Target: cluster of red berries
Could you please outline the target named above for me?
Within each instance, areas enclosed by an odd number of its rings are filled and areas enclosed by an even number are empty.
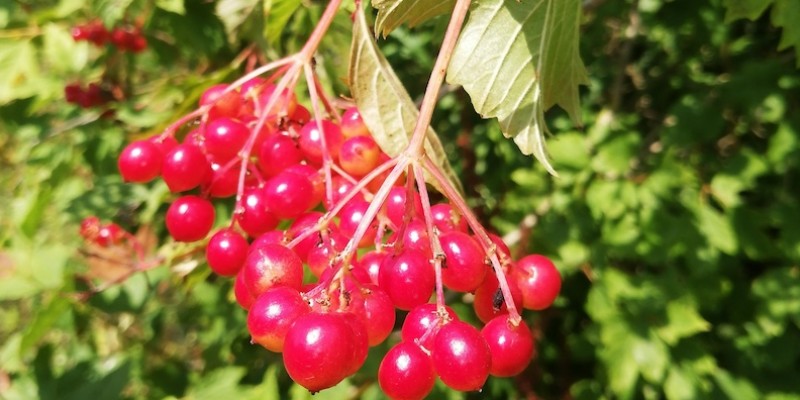
[[[97,83],[91,83],[84,88],[78,81],[65,85],[64,92],[66,101],[70,103],[76,104],[83,108],[89,108],[102,106],[107,103],[108,103],[111,98],[111,94],[106,91]]]
[[[115,27],[110,31],[106,28],[102,22],[98,20],[95,20],[73,27],[71,32],[72,36],[75,41],[87,41],[99,47],[104,46],[109,42],[121,51],[128,51],[134,53],[138,53],[144,51],[147,47],[147,40],[142,33],[138,26],[128,25]]]
[[[79,232],[81,236],[85,241],[104,247],[121,244],[130,235],[125,230],[115,223],[102,223],[97,216],[90,216],[85,218],[81,223]]]
[[[428,395],[437,377],[451,388],[464,391],[481,389],[489,375],[505,377],[522,373],[534,355],[534,339],[528,326],[510,318],[488,255],[458,211],[448,201],[429,206],[434,226],[425,224],[421,195],[400,177],[364,235],[357,237],[357,229],[370,208],[373,194],[389,175],[374,170],[391,158],[381,151],[355,108],[346,109],[340,120],[314,120],[291,91],[280,91],[266,80],[255,78],[234,89],[223,84],[211,87],[201,96],[200,107],[205,111],[197,126],[178,142],[171,133],[130,143],[122,152],[117,163],[122,177],[128,182],[147,182],[160,176],[172,192],[182,194],[167,208],[166,228],[175,241],[201,241],[210,234],[215,222],[214,198],[238,196],[232,223],[212,233],[205,247],[208,266],[219,275],[234,277],[234,294],[239,304],[248,311],[248,328],[254,342],[282,355],[286,369],[293,380],[313,392],[329,388],[362,368],[369,347],[382,343],[395,328],[396,309],[408,311],[401,329],[402,340],[387,353],[378,371],[380,386],[391,399],[418,399]],[[549,307],[560,291],[561,279],[556,267],[544,256],[531,255],[514,262],[507,247],[497,235],[491,235],[516,307],[537,310]],[[435,262],[441,262],[441,283],[452,292],[474,292],[474,311],[485,324],[482,330],[460,320],[448,306],[429,303],[436,286]],[[372,180],[354,195],[355,184],[369,174]],[[431,241],[437,239],[443,254],[435,254]]]

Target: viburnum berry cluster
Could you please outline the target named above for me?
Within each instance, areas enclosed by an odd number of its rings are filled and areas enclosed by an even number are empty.
[[[65,86],[64,91],[66,101],[70,103],[76,104],[82,108],[90,108],[103,106],[113,98],[110,92],[104,90],[100,84],[96,83],[91,83],[84,88],[80,82],[74,82]]]
[[[71,35],[75,41],[87,41],[98,47],[102,47],[110,43],[119,50],[137,53],[144,51],[147,47],[147,40],[139,26],[128,24],[114,27],[110,32],[105,26],[102,21],[96,20],[77,25],[72,28]]]
[[[409,147],[399,155],[389,156],[380,147],[356,108],[336,109],[321,88],[314,69],[313,55],[341,0],[331,2],[305,47],[298,53],[255,69],[234,83],[211,86],[202,95],[197,109],[176,121],[160,135],[130,143],[119,156],[118,168],[125,181],[143,183],[160,177],[175,196],[165,215],[166,229],[176,242],[203,242],[208,266],[219,275],[232,278],[236,301],[248,312],[247,326],[253,342],[281,355],[291,379],[314,393],[333,386],[362,368],[369,347],[383,343],[398,328],[400,341],[387,352],[377,373],[380,386],[391,399],[419,399],[429,395],[437,378],[453,389],[464,391],[480,390],[489,376],[507,377],[522,373],[535,355],[534,335],[520,316],[521,309],[543,310],[557,298],[562,280],[554,264],[542,255],[528,255],[515,261],[501,237],[486,231],[438,166],[427,157],[422,142],[441,83],[441,72],[432,76]],[[481,329],[461,320],[445,302],[445,292],[474,293],[472,304],[477,318],[485,324]],[[444,71],[469,2],[462,0],[457,5],[434,71]],[[233,218],[216,229],[215,201],[235,196]],[[306,79],[310,101],[308,107],[298,103],[295,87],[301,76]],[[427,179],[433,179],[442,193],[429,192]],[[396,321],[397,309],[404,321]]]

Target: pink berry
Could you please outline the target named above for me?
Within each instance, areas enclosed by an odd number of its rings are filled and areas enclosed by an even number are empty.
[[[299,146],[305,157],[308,162],[314,165],[321,165],[323,160],[323,156],[322,131],[325,133],[325,148],[329,154],[332,161],[337,161],[343,138],[339,126],[332,122],[327,120],[322,120],[319,125],[316,121],[312,121],[303,126],[299,134]]]
[[[442,279],[444,284],[453,291],[471,292],[478,288],[485,278],[488,267],[485,263],[485,254],[479,244],[468,234],[458,231],[450,231],[440,235],[439,239],[445,255],[445,266],[442,270]]]
[[[313,191],[313,187],[308,178],[302,175],[289,172],[283,172],[268,180],[265,185],[264,192],[268,207],[273,211],[275,215],[282,219],[289,219],[296,218],[308,210],[312,205],[313,200],[310,195]]]
[[[269,350],[278,353],[283,351],[285,338],[292,324],[300,317],[312,311],[309,306],[296,289],[284,286],[278,286],[270,289],[259,296],[249,309],[247,320],[248,329],[254,341]]]
[[[360,114],[359,110],[355,107],[351,107],[346,109],[342,116],[341,125],[341,130],[344,137],[349,138],[360,136],[370,136],[370,133]]]
[[[503,315],[494,318],[484,326],[481,332],[489,348],[491,356],[491,363],[490,374],[499,377],[511,377],[519,374],[528,366],[534,354],[534,341],[531,331],[523,321],[516,328],[510,324],[507,317]]]
[[[395,313],[393,303],[387,294],[377,286],[371,285],[364,285],[368,292],[364,294],[364,315],[366,322],[367,335],[370,346],[375,346],[383,342],[393,330],[395,322]]]
[[[150,141],[144,140],[140,140],[131,143],[125,147],[118,160],[118,168],[123,179],[127,182],[144,183],[156,178],[161,173],[162,155],[158,147]]]
[[[181,144],[176,147],[166,154],[161,169],[161,174],[164,181],[172,192],[180,192],[190,190],[199,186],[210,178],[212,174],[211,167],[202,151],[196,146]]]
[[[295,140],[288,136],[281,134],[274,134],[265,139],[260,148],[258,163],[260,170],[268,177],[272,177],[283,171],[290,166],[298,164],[304,159]]]
[[[362,221],[370,205],[369,202],[362,200],[355,200],[346,204],[340,213],[340,220],[339,227],[342,234],[349,239],[353,237],[358,226]],[[358,244],[359,247],[368,247],[374,243],[378,228],[377,221],[374,220],[370,222],[368,227]]]
[[[361,177],[367,174],[377,167],[379,162],[379,156],[381,151],[376,142],[370,136],[357,136],[345,140],[342,144],[339,153],[339,162],[343,170],[355,177]]]
[[[523,299],[523,307],[532,310],[542,310],[548,308],[554,301],[558,295],[561,287],[561,277],[559,272],[553,263],[545,256],[534,254],[520,259],[512,269],[512,276],[522,293]]]
[[[283,359],[285,368],[292,380],[312,392],[316,392],[334,386],[346,377],[348,369],[352,366],[354,350],[353,337],[353,330],[343,316],[337,313],[325,313],[313,312],[299,317],[291,326],[286,336],[283,349]]]
[[[170,206],[166,214],[166,223],[167,229],[172,237],[177,241],[182,242],[191,242],[200,240],[206,237],[213,225],[215,216],[215,210],[210,201],[199,197],[190,195],[181,197],[175,200]]]
[[[425,398],[432,390],[435,384],[436,376],[431,358],[418,346],[409,342],[400,342],[388,351],[381,362],[378,373],[378,379],[381,389],[392,400],[420,400]]]
[[[471,391],[480,390],[488,378],[492,360],[489,348],[481,333],[473,326],[461,321],[451,321],[440,329],[435,338],[431,355],[435,370],[443,382],[452,389],[463,391]]]
[[[508,314],[508,310],[504,299],[501,292],[498,292],[499,287],[499,283],[493,270],[490,269],[487,273],[484,281],[474,293],[473,307],[477,316],[482,322],[486,323],[497,316]],[[506,274],[506,278],[512,297],[513,302],[517,308],[518,312],[522,312],[522,293],[517,285],[516,281]]]
[[[428,350],[432,349],[434,339],[441,326],[453,320],[458,320],[458,317],[452,308],[445,306],[445,315],[440,316],[437,310],[437,305],[432,303],[425,303],[410,310],[405,319],[401,331],[401,336],[404,341],[417,344]]]
[[[426,303],[431,296],[435,283],[434,270],[427,257],[423,253],[413,250],[407,250],[395,257],[388,257],[380,268],[379,279],[379,285],[389,296],[397,308],[404,310],[409,310],[416,306]]]
[[[442,232],[457,231],[464,232],[468,232],[468,225],[466,219],[457,212],[450,204],[444,203],[440,203],[431,206],[432,218],[435,226]]]
[[[206,150],[216,162],[224,163],[236,157],[245,144],[249,136],[250,131],[246,126],[235,120],[225,117],[221,117],[208,122],[203,133]]]
[[[394,186],[391,190],[384,206],[387,216],[392,224],[393,228],[398,229],[402,226],[405,216],[409,211],[412,218],[422,215],[422,205],[419,193],[413,191],[412,197],[413,201],[409,203],[407,200],[407,188],[404,186]]]
[[[268,198],[264,190],[256,188],[245,190],[241,203],[241,212],[237,214],[236,219],[240,227],[251,237],[256,237],[268,231],[275,229],[279,223],[278,219],[270,209],[268,202]]]
[[[222,276],[234,276],[238,273],[245,261],[249,246],[247,241],[242,235],[231,229],[222,229],[213,234],[206,247],[206,258],[211,269],[216,273]]]
[[[283,285],[299,290],[303,280],[303,268],[301,259],[290,249],[281,245],[265,245],[254,249],[248,254],[243,267],[244,278],[249,292],[257,298],[272,287]]]
[[[243,309],[248,310],[250,309],[255,299],[253,295],[250,292],[245,281],[244,274],[241,270],[236,276],[234,282],[234,295],[237,302]]]
[[[222,117],[231,118],[236,118],[243,104],[241,96],[237,91],[233,90],[223,94],[223,92],[230,86],[226,84],[217,84],[206,89],[201,96],[199,103],[201,106],[212,105],[208,112],[208,116],[209,120],[214,120]]]

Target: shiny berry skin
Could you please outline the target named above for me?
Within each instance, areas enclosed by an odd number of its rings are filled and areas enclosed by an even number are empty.
[[[250,292],[245,282],[244,274],[241,270],[236,276],[234,282],[234,295],[237,302],[244,310],[249,310],[255,300],[255,298]]]
[[[266,138],[260,146],[258,164],[260,169],[266,177],[271,177],[276,175],[292,165],[300,164],[303,159],[303,155],[294,139],[288,136],[281,134],[275,134]]]
[[[346,370],[346,376],[350,376],[359,370],[363,365],[367,357],[369,348],[367,330],[362,318],[351,312],[339,312],[342,316],[350,328],[352,332],[351,336],[352,352],[350,363]]]
[[[270,110],[262,110],[262,112],[268,111],[267,113],[274,118],[274,116],[289,116],[293,114],[297,106],[297,101],[295,93],[284,88],[280,94],[275,94],[277,86],[270,84],[260,86],[260,93],[259,98],[260,106],[266,108],[269,104],[272,97],[277,97],[277,99]]]
[[[461,391],[476,391],[482,388],[488,378],[492,360],[489,347],[480,332],[473,326],[461,321],[452,321],[440,329],[434,340],[431,356],[435,370],[444,384],[453,389]]]
[[[272,287],[281,285],[290,287],[296,290],[300,289],[303,279],[303,265],[299,257],[290,249],[282,245],[268,244],[251,250],[246,259],[242,270],[247,288],[256,298]]]
[[[138,140],[127,145],[118,158],[118,167],[123,180],[127,182],[140,183],[145,183],[160,175],[163,157],[158,147],[150,141],[144,140]]]
[[[432,254],[430,240],[427,227],[424,221],[420,219],[413,219],[408,224],[403,232],[402,243],[404,249],[412,249],[421,252],[426,255],[426,257],[431,258]]]
[[[296,164],[288,167],[283,172],[298,174],[306,177],[312,185],[312,193],[310,194],[312,206],[309,208],[314,208],[321,203],[325,195],[325,181],[324,183],[325,175],[319,170],[306,164]]]
[[[326,208],[330,209],[332,207],[347,195],[352,189],[354,185],[349,181],[340,176],[334,176],[332,179],[332,186],[333,190],[332,199],[332,204],[325,204]],[[365,200],[363,193],[359,190],[347,203],[359,200]]]
[[[321,165],[323,158],[322,130],[325,134],[325,147],[330,155],[331,161],[337,161],[343,139],[339,125],[327,120],[322,120],[320,125],[316,121],[312,121],[304,125],[299,133],[300,137],[298,142],[301,150],[305,156],[305,158],[311,165]],[[319,126],[323,127],[320,130]]]
[[[211,157],[217,162],[222,163],[226,162],[236,157],[243,147],[249,137],[250,131],[246,126],[236,120],[225,117],[221,117],[210,121],[206,125],[203,134],[206,150]]]
[[[247,256],[249,245],[246,239],[239,233],[231,229],[226,228],[218,231],[211,237],[206,247],[206,258],[210,268],[219,275],[224,276],[235,276],[241,269]]]
[[[511,377],[519,374],[529,365],[535,353],[534,341],[531,331],[523,321],[516,328],[510,324],[507,316],[501,315],[491,320],[482,328],[481,333],[489,348],[492,359],[491,363],[490,374],[499,377]]]
[[[275,229],[279,223],[278,219],[270,209],[266,193],[261,189],[253,188],[245,191],[242,198],[241,204],[242,210],[237,214],[236,219],[240,227],[251,237],[257,237],[266,232]]]
[[[364,285],[368,292],[363,295],[364,316],[366,321],[366,326],[368,341],[370,346],[375,346],[383,342],[393,330],[395,322],[395,313],[393,303],[386,293],[378,287],[374,285]]]
[[[351,200],[340,212],[340,220],[339,227],[342,234],[349,239],[353,238],[358,226],[361,222],[369,207],[370,203],[364,200]],[[358,244],[358,247],[368,247],[374,244],[378,228],[378,222],[373,219]]]
[[[387,257],[379,272],[379,286],[389,295],[396,307],[402,310],[409,310],[428,301],[434,288],[435,281],[434,270],[428,259],[423,253],[412,250],[407,250],[395,257]]]
[[[413,206],[411,213],[412,218],[422,215],[422,205],[419,193],[415,191],[412,192],[413,203],[407,202],[407,190],[405,186],[394,186],[391,190],[384,206],[387,216],[390,220],[394,228],[397,229],[402,226],[403,221],[408,209]]]
[[[440,318],[437,310],[437,305],[432,303],[426,303],[413,308],[408,314],[405,319],[401,330],[401,336],[404,341],[417,344],[428,350],[432,350],[433,341],[440,327],[452,320],[459,320],[453,309],[448,306],[445,306],[446,315],[444,319]]]
[[[243,100],[241,96],[237,91],[233,90],[223,94],[223,92],[230,86],[226,84],[217,84],[206,89],[201,96],[199,103],[202,106],[213,104],[208,112],[208,117],[211,121],[222,117],[231,118],[236,118],[239,114],[240,110],[243,105]]]
[[[523,297],[523,307],[532,310],[542,310],[548,308],[558,296],[561,286],[561,277],[559,272],[553,263],[545,256],[534,254],[520,259],[512,269],[512,277],[516,282],[522,293]]]
[[[508,314],[508,311],[505,300],[498,292],[499,287],[499,283],[493,270],[489,269],[483,282],[474,293],[473,307],[478,318],[485,323],[498,316]],[[522,312],[522,293],[517,285],[516,281],[506,274],[506,278],[514,303],[517,308],[518,312]]]
[[[272,210],[275,215],[282,219],[290,219],[297,218],[308,210],[312,205],[313,198],[309,195],[313,192],[313,186],[306,176],[289,172],[282,172],[267,181],[264,187],[264,192],[268,207]]]
[[[162,178],[169,188],[173,193],[185,191],[193,189],[210,179],[212,172],[211,167],[204,154],[198,147],[185,144],[180,144],[166,154],[162,163],[161,172]]]
[[[450,204],[444,203],[440,203],[431,206],[431,210],[433,222],[440,232],[458,231],[463,232],[468,232],[468,225],[466,219],[457,212]]]
[[[381,362],[378,373],[378,380],[381,388],[386,396],[393,400],[422,400],[432,391],[435,383],[436,375],[430,356],[423,351],[419,346],[409,342],[400,342],[388,351]]]
[[[319,212],[313,211],[303,214],[295,219],[287,231],[287,240],[291,241],[303,234],[308,230],[313,230],[316,225],[323,214]],[[317,232],[313,232],[302,240],[294,247],[294,251],[299,255],[302,260],[306,260],[311,249],[321,243],[320,236]]]
[[[346,109],[342,116],[341,125],[341,130],[344,137],[349,138],[360,136],[369,136],[371,135],[366,125],[363,120],[359,111],[356,107],[351,107]]]
[[[112,223],[100,226],[97,232],[96,236],[93,240],[99,245],[105,247],[118,244],[122,242],[125,237],[125,232],[119,225]]]
[[[353,331],[343,316],[337,313],[325,313],[313,312],[297,318],[288,331],[285,340],[283,350],[283,361],[286,369],[292,380],[312,392],[316,392],[334,386],[345,378],[353,362],[354,345],[352,339]]]
[[[204,192],[212,197],[221,198],[231,197],[237,193],[240,168],[240,164],[228,165],[223,166],[217,163],[211,163],[211,175],[204,183],[202,187]]]
[[[166,214],[166,226],[169,233],[176,241],[183,242],[193,242],[203,239],[210,231],[213,225],[215,217],[215,210],[211,202],[200,197],[188,195],[178,198],[170,205]]]
[[[282,230],[271,230],[260,235],[251,243],[250,248],[251,250],[269,244],[277,244],[286,245],[285,234]]]
[[[358,264],[359,267],[367,272],[371,282],[377,286],[379,283],[379,274],[380,268],[387,256],[387,252],[371,251],[366,253],[359,259]]]
[[[308,304],[297,290],[286,286],[278,286],[270,289],[260,295],[250,307],[247,318],[247,325],[253,341],[271,351],[279,353],[283,351],[285,338],[291,326],[297,318],[310,312],[311,310]]]
[[[339,153],[339,163],[344,171],[355,177],[361,177],[367,174],[377,167],[379,162],[379,156],[381,151],[376,142],[369,136],[357,136],[345,140],[342,144]]]
[[[441,245],[446,257],[446,268],[442,268],[442,278],[444,285],[454,291],[471,292],[479,287],[485,278],[488,267],[485,263],[485,254],[476,240],[466,233],[458,231],[444,232],[439,237]]]

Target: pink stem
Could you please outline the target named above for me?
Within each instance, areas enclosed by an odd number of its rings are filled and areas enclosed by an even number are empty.
[[[423,213],[433,254],[433,258],[435,274],[436,294],[436,300],[438,315],[446,315],[442,276],[442,261],[445,256],[438,237],[438,231],[434,226],[429,196],[424,178],[424,174],[419,165],[415,163],[413,166],[414,173],[413,174],[416,181],[421,200]]]
[[[483,249],[487,254],[490,259],[509,313],[509,320],[516,327],[521,321],[521,317],[513,301],[505,274],[497,256],[496,247],[477,218],[455,188],[444,175],[437,165],[429,158],[426,155],[423,159],[423,166],[440,185],[446,197],[454,204],[456,208],[467,220],[470,227],[478,238]]]

